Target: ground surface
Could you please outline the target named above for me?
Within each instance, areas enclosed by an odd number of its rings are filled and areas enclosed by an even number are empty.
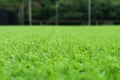
[[[48,27],[42,26],[44,27],[28,27],[24,26],[26,27],[0,27],[0,80],[120,80],[120,27],[118,26],[104,27],[105,26],[99,27],[68,27]]]

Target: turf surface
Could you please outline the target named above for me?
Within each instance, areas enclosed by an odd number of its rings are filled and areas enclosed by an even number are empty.
[[[116,26],[106,27],[102,26],[102,27],[66,27],[62,26],[60,27],[54,27],[50,26],[50,27],[43,26],[43,27],[26,26],[24,27],[0,27],[0,80],[120,80],[120,27]]]

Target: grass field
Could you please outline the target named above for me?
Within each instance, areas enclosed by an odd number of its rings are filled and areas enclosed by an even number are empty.
[[[0,80],[120,80],[120,28],[119,26],[101,27],[67,27],[45,27],[47,26],[40,27],[36,27],[34,26],[30,27],[24,26],[26,27],[0,27]]]

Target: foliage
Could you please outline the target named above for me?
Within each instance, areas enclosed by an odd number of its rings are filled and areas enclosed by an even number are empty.
[[[88,4],[88,0],[59,0],[59,19],[62,20],[87,20],[88,14],[87,15],[88,11],[87,8]],[[120,20],[120,15],[119,17],[120,11],[120,0],[92,0],[92,20]],[[34,4],[33,2],[33,19],[38,20],[43,20],[43,19],[48,21],[52,20],[53,22],[55,19],[55,0],[40,0],[42,1],[37,0],[33,0],[34,2],[37,1],[40,3],[44,4],[44,6],[40,7],[39,5],[41,4]],[[16,3],[17,1],[17,4],[19,0],[1,0],[0,2],[9,3]],[[26,5],[28,0],[24,0],[26,1]],[[38,5],[38,7],[35,6]]]

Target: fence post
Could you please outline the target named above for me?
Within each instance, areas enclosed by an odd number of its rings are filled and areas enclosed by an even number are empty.
[[[20,8],[20,17],[21,15],[20,21],[21,19],[21,24],[24,25],[24,0],[19,0],[21,1]]]
[[[88,25],[91,25],[91,0],[88,0]]]
[[[55,22],[57,26],[59,23],[59,1],[57,0],[55,0],[56,8],[56,14],[55,12],[56,16],[56,17],[55,21],[56,20]]]
[[[29,12],[28,10],[29,19],[28,19],[29,21],[29,25],[32,25],[32,0],[29,0],[28,5]]]

